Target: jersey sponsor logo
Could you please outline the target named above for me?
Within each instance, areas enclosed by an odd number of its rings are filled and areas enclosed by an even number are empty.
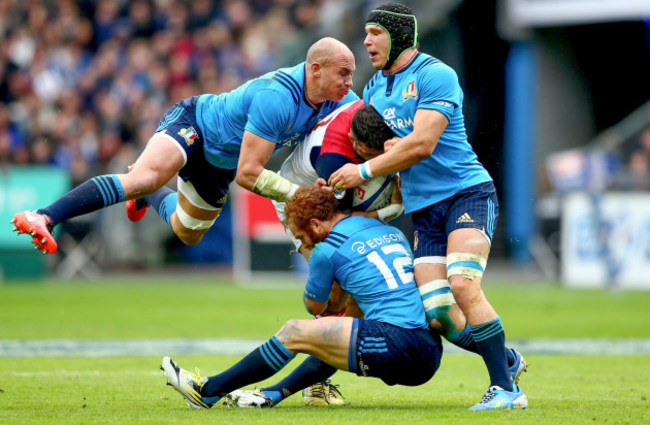
[[[361,254],[365,253],[366,247],[365,248],[365,243],[361,242],[356,242],[351,246],[352,251],[356,251],[357,253]]]
[[[468,213],[463,213],[456,221],[457,225],[459,223],[474,223],[474,221]]]
[[[188,127],[190,128],[182,128],[177,134],[181,136],[185,141],[188,146],[191,146],[198,137],[198,133],[196,131],[193,127]]]
[[[412,128],[413,126],[413,119],[412,117],[404,118],[394,118],[393,116],[393,119],[385,119],[386,124],[393,130],[398,129]]]
[[[417,89],[415,86],[415,80],[413,80],[408,83],[407,82],[406,88],[402,91],[403,101],[405,101],[409,99],[416,99],[417,97]]]
[[[395,119],[395,108],[388,108],[384,110],[382,114],[385,120]]]
[[[379,237],[375,237],[364,242],[355,242],[351,247],[352,251],[354,251],[360,254],[364,254],[368,248],[371,250],[375,249],[380,246],[386,244],[399,241],[403,241],[404,239],[402,235],[398,233],[388,233],[390,234],[385,234]]]

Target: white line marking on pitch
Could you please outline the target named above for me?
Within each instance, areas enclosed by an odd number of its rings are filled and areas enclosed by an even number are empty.
[[[177,339],[103,340],[0,340],[0,357],[89,357],[191,355],[245,355],[264,342],[263,340],[249,339]],[[566,354],[589,355],[650,355],[650,339],[533,339],[529,340],[507,340],[507,345],[527,354]],[[450,344],[445,342],[445,354],[460,354],[466,352]]]
[[[161,371],[145,371],[141,370],[133,371],[119,371],[121,372],[113,371],[85,370],[81,371],[59,370],[53,371],[34,371],[30,372],[22,371],[12,371],[7,374],[12,376],[29,378],[36,377],[63,376],[77,377],[75,376],[85,377],[89,376],[112,375],[118,376],[119,375],[134,375],[157,376],[161,375]]]

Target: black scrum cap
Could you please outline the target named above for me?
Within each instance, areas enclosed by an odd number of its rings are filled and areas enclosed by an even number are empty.
[[[388,70],[402,54],[406,50],[417,46],[417,20],[411,8],[402,4],[392,3],[388,3],[378,7],[371,11],[366,21],[366,25],[372,24],[377,25],[384,29],[388,33],[390,44],[390,48],[386,64],[383,70]]]

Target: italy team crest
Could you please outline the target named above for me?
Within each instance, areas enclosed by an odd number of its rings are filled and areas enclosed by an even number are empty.
[[[198,135],[196,131],[193,127],[186,128],[188,129],[183,128],[176,134],[180,135],[184,139],[188,146],[191,146],[198,137]]]
[[[408,83],[402,93],[403,97],[403,101],[405,101],[409,99],[409,98],[416,99],[417,97],[417,89],[415,86],[415,80],[413,80]]]

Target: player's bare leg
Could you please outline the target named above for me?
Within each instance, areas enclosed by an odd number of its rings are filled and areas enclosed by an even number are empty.
[[[449,280],[455,300],[467,319],[470,326],[490,321],[497,318],[497,314],[487,300],[481,288],[482,278],[478,276],[470,277],[458,274],[449,276]],[[449,235],[448,246],[448,254],[455,253],[466,253],[483,259],[487,261],[490,249],[490,245],[488,241],[478,230],[469,228],[455,230]]]
[[[129,200],[140,198],[153,193],[173,178],[177,172],[181,169],[184,163],[185,159],[180,150],[175,144],[165,136],[160,134],[155,134],[149,141],[145,148],[131,168],[130,172],[120,175],[120,180],[124,189],[126,199]]]
[[[52,233],[53,228],[59,223],[73,217],[85,214],[123,201],[137,198],[153,193],[165,184],[182,166],[184,158],[179,149],[164,137],[155,134],[150,141],[134,167],[133,171],[127,174],[113,174],[94,177],[81,184],[48,206],[34,211],[23,211],[15,214],[12,220],[16,231],[20,233],[26,233],[32,236],[32,242],[44,253],[55,253],[58,247]]]
[[[526,408],[528,404],[525,394],[513,381],[508,364],[508,358],[505,345],[505,335],[501,321],[496,312],[487,300],[481,286],[482,278],[491,246],[486,236],[476,229],[462,228],[451,232],[448,239],[447,264],[448,277],[455,300],[466,317],[479,353],[484,359],[490,378],[490,386],[480,402],[471,408],[471,410],[486,410],[506,408]]]
[[[196,245],[201,241],[204,235],[210,228],[221,212],[221,209],[207,210],[196,206],[191,203],[182,192],[178,191],[178,205],[177,210],[170,216],[170,224],[175,234],[187,245]],[[181,218],[184,213],[186,215]]]
[[[333,384],[330,378],[326,380],[315,384],[303,390],[302,394],[305,405],[316,407],[339,406],[348,405],[337,384]],[[360,310],[355,302],[340,286],[335,280],[332,287],[326,311],[315,317],[319,319],[323,317],[363,317],[363,313],[359,314]]]
[[[430,326],[435,329],[446,335],[450,334],[449,326],[453,327],[456,331],[461,331],[465,328],[466,320],[459,306],[453,301],[453,297],[447,297],[447,305],[442,301],[435,303],[439,307],[449,307],[445,314],[445,318],[430,318]],[[414,270],[415,278],[419,288],[431,282],[439,282],[438,286],[448,284],[447,273],[446,260],[442,259],[440,263],[420,263],[415,265]],[[428,315],[429,318],[434,315]]]
[[[305,387],[311,388],[314,378],[324,380],[333,374],[337,368],[348,370],[348,360],[349,342],[353,319],[345,318],[326,317],[316,320],[292,320],[287,322],[275,336],[284,346],[294,353],[312,354],[305,361],[282,380],[274,385],[253,391],[247,390],[238,390],[228,396],[227,402],[230,406],[247,407],[268,407],[276,404],[283,399]],[[344,403],[318,404],[318,406],[334,406],[344,404]]]
[[[194,245],[200,242],[203,236],[207,232],[221,212],[221,208],[213,206],[204,201],[194,188],[191,182],[185,182],[179,178],[177,193],[162,186],[168,181],[185,165],[185,157],[176,142],[163,133],[153,136],[142,154],[130,169],[129,173],[124,175],[123,184],[129,187],[132,200],[140,197],[142,193],[149,195],[145,199],[153,204],[160,215],[172,228],[174,232],[182,242],[188,245]],[[139,209],[136,203],[127,204],[127,214],[133,222],[143,217],[142,205]],[[156,191],[151,191],[151,187],[156,187]]]
[[[430,326],[444,335],[447,340],[465,350],[479,354],[478,348],[473,338],[470,327],[462,311],[451,293],[451,286],[447,278],[447,257],[433,257],[427,259],[427,262],[420,262],[414,266],[415,277],[423,299],[427,313],[427,317],[430,321]],[[510,376],[513,382],[517,384],[521,374],[527,370],[527,365],[522,355],[514,349],[506,348],[506,354],[508,358],[508,365]],[[447,295],[443,291],[445,286],[450,291]]]
[[[230,368],[223,372],[205,379],[187,372],[166,356],[162,366],[166,379],[185,399],[191,407],[209,407],[221,399],[223,395],[233,392],[237,389],[268,378],[278,372],[292,360],[298,352],[311,355],[291,373],[298,371],[291,383],[284,391],[270,391],[266,394],[259,391],[253,398],[258,400],[254,407],[271,407],[278,402],[314,382],[325,379],[335,372],[337,367],[349,371],[348,360],[350,339],[353,318],[334,318],[330,317],[317,320],[290,320],[272,337]],[[253,391],[240,391],[228,397],[231,403],[236,403],[239,398]]]
[[[318,320],[290,320],[276,333],[276,337],[293,353],[302,353],[311,355],[336,368],[347,371],[349,367],[348,361],[350,338],[353,319],[346,317],[337,318],[325,317]]]

